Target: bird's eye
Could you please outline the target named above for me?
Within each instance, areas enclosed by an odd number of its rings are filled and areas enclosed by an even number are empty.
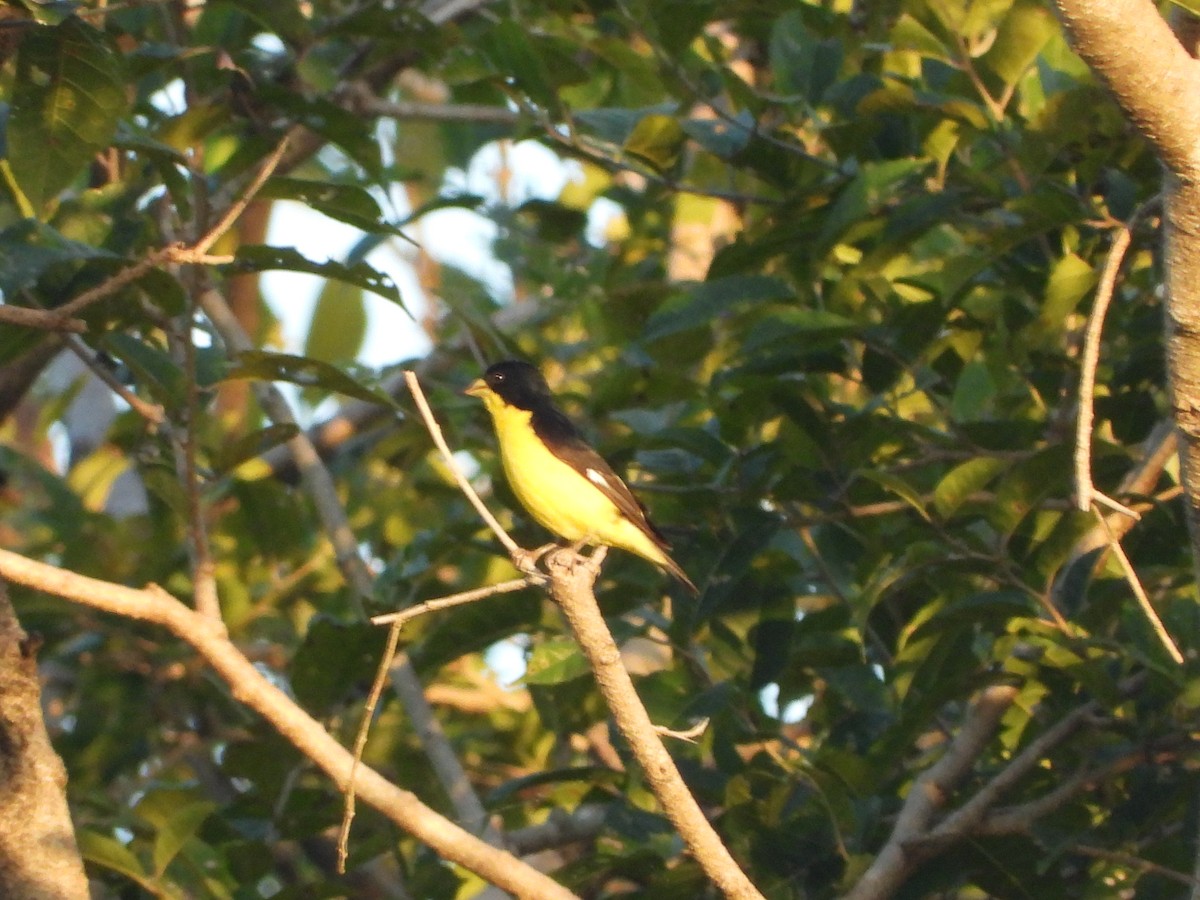
[[[492,374],[491,381],[496,384],[501,383],[505,380],[503,373],[497,372]]]

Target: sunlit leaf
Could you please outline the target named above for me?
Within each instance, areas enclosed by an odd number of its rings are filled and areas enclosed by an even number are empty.
[[[367,329],[367,316],[363,288],[338,280],[326,281],[318,297],[305,341],[304,356],[335,364],[353,362],[361,348]]]
[[[528,684],[554,684],[575,679],[588,673],[589,667],[576,642],[568,638],[540,642],[535,648],[528,661],[523,681]]]
[[[78,177],[94,152],[108,145],[127,106],[119,56],[111,50],[101,34],[77,18],[68,18],[56,26],[34,28],[21,43],[7,132],[8,153],[14,176],[36,210],[41,210],[55,195]]]
[[[390,407],[394,406],[394,400],[384,392],[363,383],[331,364],[305,357],[261,351],[244,351],[237,356],[225,375],[226,380],[251,378],[260,380],[289,382],[302,387],[315,387]]]
[[[319,262],[308,259],[293,248],[260,246],[240,246],[233,268],[237,271],[261,271],[280,269],[306,273],[347,282],[377,294],[404,306],[399,290],[391,278],[362,261],[346,264],[333,261]]]

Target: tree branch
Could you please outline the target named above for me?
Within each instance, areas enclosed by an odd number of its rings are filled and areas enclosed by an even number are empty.
[[[66,771],[51,744],[42,715],[40,684],[34,644],[22,630],[9,599],[5,582],[0,578],[0,895],[5,897],[86,900],[90,894],[66,800]]]
[[[1200,95],[1200,69],[1150,0],[1055,0],[1058,12],[1073,40],[1074,49],[1107,84],[1119,104],[1171,170],[1193,179],[1200,170],[1200,112],[1196,103]]]
[[[638,696],[630,675],[621,662],[620,651],[604,620],[594,594],[595,567],[581,563],[581,559],[573,550],[563,549],[550,554],[546,562],[550,577],[549,593],[565,614],[607,705],[662,808],[709,879],[730,898],[758,898],[762,897],[724,845],[687,787]]]
[[[885,900],[893,895],[910,873],[918,860],[906,848],[925,836],[930,822],[974,764],[992,738],[1001,717],[1018,695],[1018,689],[1009,685],[993,685],[983,690],[969,708],[959,732],[940,759],[918,777],[910,789],[888,840],[868,869],[846,896],[846,900]]]
[[[258,713],[303,754],[319,766],[343,791],[348,788],[351,754],[282,691],[273,685],[229,640],[222,625],[194,611],[155,585],[140,590],[90,578],[0,549],[0,578],[116,615],[161,626],[195,649],[229,686],[236,699]],[[516,895],[566,899],[576,895],[508,853],[491,846],[430,809],[413,794],[394,785],[377,772],[365,766],[358,769],[354,786],[359,796],[400,827],[447,858]]]
[[[461,821],[480,833],[489,833],[487,814],[425,698],[423,687],[406,655],[400,654],[391,670],[393,687],[417,729],[427,740],[425,750]],[[358,543],[341,503],[334,480],[317,453],[306,433],[299,431],[287,443],[305,486],[316,507],[324,530],[334,548],[338,564],[362,611],[372,591],[373,579],[361,556]],[[251,349],[252,343],[220,294],[210,288],[200,294],[199,303],[229,349],[236,353]],[[273,384],[256,382],[255,389],[260,403],[272,421],[278,424],[296,424],[295,418],[283,394]],[[492,832],[492,840],[500,839]]]

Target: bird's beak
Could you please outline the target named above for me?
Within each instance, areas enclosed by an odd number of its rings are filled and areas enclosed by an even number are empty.
[[[479,397],[484,395],[489,389],[486,383],[483,379],[477,379],[462,391],[466,395]]]

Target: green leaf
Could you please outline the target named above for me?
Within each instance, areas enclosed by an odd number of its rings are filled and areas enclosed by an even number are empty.
[[[807,28],[805,12],[794,10],[779,17],[772,28],[769,46],[770,63],[777,91],[799,95],[812,104],[818,103],[828,87],[836,81],[842,60],[841,42],[834,40],[820,40]]]
[[[933,492],[933,506],[943,518],[950,518],[970,496],[985,487],[1009,465],[1007,461],[994,457],[982,457],[964,462],[955,467],[940,480]]]
[[[105,335],[101,344],[111,355],[120,360],[136,375],[139,384],[143,385],[158,402],[169,408],[178,408],[185,400],[187,387],[183,372],[173,359],[164,351],[130,334],[112,332]]]
[[[860,469],[855,474],[860,478],[874,482],[903,500],[921,515],[927,521],[931,520],[925,507],[925,502],[920,492],[901,478],[891,473],[875,469]]]
[[[548,109],[553,108],[558,104],[550,72],[529,33],[517,20],[504,18],[484,36],[478,45],[491,61],[497,72],[512,80],[538,105]]]
[[[42,210],[59,192],[79,176],[94,154],[108,145],[127,106],[120,57],[111,50],[100,33],[76,18],[68,18],[58,26],[33,28],[20,45],[7,132],[9,162],[22,191],[36,210]]]
[[[851,226],[867,218],[877,215],[883,206],[895,198],[903,182],[929,166],[928,160],[918,159],[900,159],[865,163],[851,182],[844,188],[831,208],[823,218],[823,223],[817,242],[820,247],[833,246]]]
[[[170,863],[210,815],[219,808],[216,803],[192,799],[183,791],[168,791],[173,800],[170,806],[164,809],[158,819],[153,849],[153,859],[156,875],[162,875]],[[139,805],[138,811],[141,815],[144,803]],[[164,792],[153,792],[149,797]]]
[[[1043,4],[1034,0],[1018,0],[1005,17],[989,50],[982,58],[982,63],[998,76],[1007,85],[1015,85],[1035,61],[1045,45],[1058,31],[1059,26],[1050,10]]]
[[[60,263],[85,261],[100,258],[115,258],[111,253],[81,242],[70,240],[49,226],[32,220],[24,220],[0,232],[0,290],[7,300],[35,285],[48,269]]]
[[[957,421],[968,422],[987,417],[992,399],[996,396],[997,389],[986,364],[974,360],[963,367],[956,384],[952,400],[952,414]]]
[[[575,114],[575,121],[593,132],[604,141],[617,145],[623,145],[641,121],[649,116],[660,115],[672,115],[676,110],[676,104],[665,103],[641,108],[601,108],[580,111]]]
[[[1009,590],[983,592],[952,601],[937,611],[934,615],[914,629],[909,638],[911,642],[934,634],[951,626],[962,624],[971,625],[990,625],[1001,627],[1011,619],[1031,614],[1034,604],[1030,597],[1024,593]]]
[[[677,161],[683,144],[684,133],[679,123],[673,116],[661,114],[651,114],[644,117],[639,121],[627,138],[624,144],[625,152],[649,164],[660,172],[666,171],[673,167]]]
[[[741,353],[748,357],[783,344],[797,349],[806,346],[796,342],[813,340],[819,336],[837,336],[857,331],[859,327],[854,321],[838,314],[818,309],[791,308],[780,310],[756,323],[747,333],[741,348]]]
[[[489,809],[496,809],[502,804],[510,801],[533,788],[549,785],[569,784],[579,782],[589,786],[603,784],[615,787],[621,780],[620,774],[610,768],[598,766],[581,766],[561,769],[550,769],[510,779],[487,794],[486,805]]]
[[[1068,317],[1097,282],[1098,276],[1094,268],[1079,256],[1069,253],[1056,262],[1051,270],[1042,307],[1038,317],[1038,325],[1044,331],[1056,336],[1066,330]]]
[[[685,119],[680,124],[682,130],[706,150],[723,159],[730,159],[747,147],[754,135],[756,124],[752,114],[746,110],[742,110],[732,117],[716,119]]]
[[[318,387],[333,392],[394,408],[395,401],[384,392],[375,389],[364,384],[332,365],[321,361],[299,356],[261,351],[245,351],[238,354],[223,380],[250,379],[288,382],[303,387]]]
[[[276,176],[267,181],[260,193],[262,198],[290,200],[300,202],[336,220],[341,221],[363,231],[399,234],[398,229],[385,221],[379,205],[373,196],[361,186]]]
[[[367,331],[367,317],[364,294],[361,288],[344,282],[331,280],[326,282],[317,300],[305,343],[304,356],[334,364],[353,362],[360,350]]]
[[[221,448],[213,462],[213,468],[219,473],[223,474],[231,471],[248,460],[257,458],[276,446],[286,442],[299,433],[299,426],[289,423],[281,423],[268,426],[250,433]]]
[[[124,875],[139,883],[145,882],[147,875],[138,857],[123,844],[114,838],[89,829],[79,832],[78,839],[81,856],[87,861]]]
[[[528,661],[523,681],[527,684],[557,684],[578,678],[590,672],[588,665],[574,640],[567,638],[557,638],[544,641],[536,645]]]
[[[239,247],[236,261],[230,266],[233,270],[241,272],[253,272],[271,270],[286,270],[306,273],[346,282],[370,291],[395,302],[407,311],[397,287],[390,277],[362,261],[346,264],[330,260],[322,263],[308,259],[293,248],[257,245]]]
[[[757,275],[731,275],[692,286],[683,297],[666,305],[649,318],[643,332],[643,340],[651,341],[692,328],[708,327],[714,318],[744,305],[790,298],[793,292],[783,280],[774,277]]]
[[[286,0],[279,2],[262,3],[257,0],[229,0],[233,5],[260,24],[269,33],[275,33],[294,46],[306,44],[311,42],[312,27],[307,17],[301,12],[300,4]]]
[[[323,712],[360,684],[369,680],[379,662],[386,639],[386,629],[377,628],[367,623],[343,624],[319,614],[311,620],[303,643],[293,658],[291,668],[292,687],[299,702],[311,711]]]
[[[1004,476],[995,490],[995,498],[987,507],[988,518],[1001,533],[1008,534],[1047,496],[1054,494],[1064,495],[1069,488],[1069,480],[1071,469],[1069,448],[1059,445],[1047,448],[1012,467]]]

